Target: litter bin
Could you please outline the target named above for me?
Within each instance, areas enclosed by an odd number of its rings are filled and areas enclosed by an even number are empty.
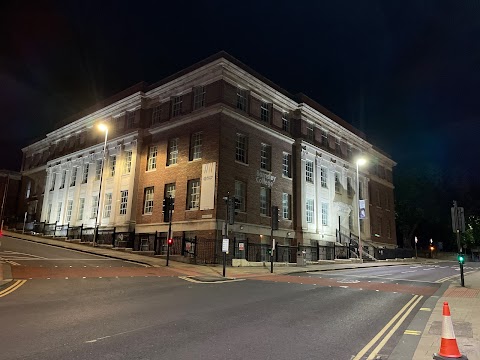
[[[297,251],[297,266],[306,266],[306,251]]]

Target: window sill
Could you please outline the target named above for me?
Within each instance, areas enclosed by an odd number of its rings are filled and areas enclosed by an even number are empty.
[[[154,213],[145,213],[143,214],[141,215],[143,216],[150,216]]]
[[[282,177],[283,179],[292,180],[292,177],[286,176],[283,174],[282,173]]]
[[[164,167],[166,168],[178,166],[178,162],[174,164],[168,164]]]
[[[200,209],[198,208],[193,208],[189,209],[184,210],[186,211],[197,211]]]
[[[249,164],[247,163],[236,160],[235,159],[235,163],[245,166],[249,166]]]
[[[189,162],[195,162],[200,161],[203,159],[201,158],[197,158],[195,159],[189,160]]]
[[[147,173],[155,172],[156,171],[156,167],[155,169],[146,170],[146,174]]]

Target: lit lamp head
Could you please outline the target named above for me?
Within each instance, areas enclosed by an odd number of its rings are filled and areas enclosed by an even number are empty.
[[[98,125],[98,127],[100,130],[105,132],[108,131],[108,127],[105,125],[107,124],[101,123]]]
[[[359,158],[356,160],[356,164],[359,166],[365,165],[366,163],[366,159],[364,158]]]

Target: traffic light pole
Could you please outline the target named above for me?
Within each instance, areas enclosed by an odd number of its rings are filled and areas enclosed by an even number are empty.
[[[461,286],[464,287],[465,287],[464,281],[464,277],[463,262],[460,262],[460,266],[461,282]]]
[[[225,220],[224,237],[225,239],[228,238],[228,232],[229,212],[229,193],[226,198],[225,205],[226,203],[226,216]],[[221,251],[223,252],[223,277],[226,277],[226,253],[225,251]]]
[[[275,247],[275,241],[273,237],[273,228],[272,226],[271,232],[272,246],[270,254],[271,266],[271,273],[273,273],[273,262]]]
[[[170,246],[171,248],[170,240],[172,237],[171,229],[172,223],[172,205],[171,207],[172,200],[171,195],[168,199],[168,206],[169,224],[167,242],[167,251],[166,266],[169,266]]]

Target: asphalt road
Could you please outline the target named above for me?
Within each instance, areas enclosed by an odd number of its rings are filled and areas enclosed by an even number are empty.
[[[0,298],[0,332],[1,346],[0,359],[252,359],[351,359],[355,357],[364,359],[382,338],[386,342],[378,351],[378,355],[386,358],[413,317],[427,298],[439,288],[441,282],[435,282],[455,273],[453,267],[425,269],[401,266],[306,274],[264,276],[242,281],[219,283],[193,283],[167,273],[163,274],[152,273],[152,268],[141,268],[135,264],[109,259],[100,260],[95,256],[49,247],[36,247],[29,243],[23,249],[2,237],[0,251],[13,251],[46,258],[37,260],[11,260],[20,263],[11,268],[33,268],[46,267],[58,276],[29,278],[25,284],[7,296]],[[61,276],[72,271],[70,266],[79,266],[79,273],[89,271],[86,264],[101,276]],[[357,355],[377,336],[377,340],[361,357]],[[123,265],[133,276],[117,276]],[[397,328],[390,338],[385,337],[392,327]],[[381,331],[390,323],[389,331]]]

